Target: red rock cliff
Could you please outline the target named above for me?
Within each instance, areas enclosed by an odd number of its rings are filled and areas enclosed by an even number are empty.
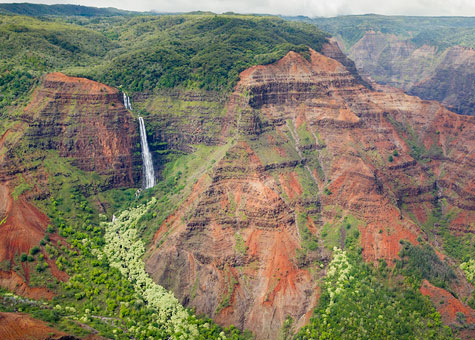
[[[97,173],[110,176],[110,186],[130,186],[139,184],[140,157],[134,157],[134,151],[138,150],[137,145],[139,143],[137,126],[133,116],[123,107],[121,95],[117,90],[105,85],[83,78],[69,77],[57,72],[46,75],[40,87],[35,92],[31,101],[25,110],[24,118],[28,123],[27,137],[32,141],[32,146],[37,148],[58,150],[62,157],[68,157],[73,159],[73,164],[86,171],[96,171]]]
[[[308,319],[318,299],[317,279],[325,274],[325,270],[310,271],[308,264],[318,262],[324,266],[328,261],[328,251],[324,246],[322,231],[324,225],[339,225],[345,215],[352,215],[364,222],[359,224],[360,238],[364,258],[370,261],[384,259],[391,263],[398,255],[401,238],[416,244],[421,231],[417,224],[428,218],[423,212],[432,210],[443,198],[456,215],[452,223],[453,232],[474,233],[472,222],[475,217],[475,176],[474,172],[475,122],[474,117],[458,116],[435,102],[424,101],[391,89],[368,90],[338,61],[312,51],[310,61],[292,51],[275,64],[253,67],[241,73],[241,78],[229,103],[226,120],[234,127],[238,141],[215,167],[210,181],[203,179],[197,183],[191,196],[161,227],[157,233],[146,263],[148,271],[157,282],[174,291],[184,304],[192,306],[223,324],[232,324],[252,330],[259,339],[276,338],[284,319],[290,315],[300,326]],[[307,229],[319,239],[317,248],[305,246],[305,236],[301,233]],[[232,136],[234,129],[222,129]],[[345,245],[344,232],[341,237],[341,246]],[[415,215],[420,221],[416,222],[409,217]]]

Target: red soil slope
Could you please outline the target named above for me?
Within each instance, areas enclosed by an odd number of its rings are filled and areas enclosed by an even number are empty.
[[[32,318],[26,314],[16,313],[0,313],[0,339],[5,340],[37,340],[58,339],[67,334],[56,330],[48,326],[45,322],[38,320]]]
[[[378,88],[376,92],[364,86],[338,61],[312,51],[310,61],[291,51],[275,64],[253,67],[241,73],[241,78],[230,100],[225,121],[229,124],[221,130],[230,137],[234,132],[238,141],[215,166],[209,183],[196,188],[192,200],[179,207],[173,216],[183,217],[167,220],[157,233],[146,262],[148,271],[156,281],[175,292],[182,302],[226,325],[231,324],[251,329],[259,339],[275,338],[286,316],[290,316],[301,326],[318,300],[317,279],[324,271],[312,274],[306,266],[316,260],[324,264],[328,262],[328,251],[320,242],[318,250],[301,255],[302,246],[301,223],[305,223],[311,233],[319,234],[324,224],[339,226],[343,216],[351,215],[364,222],[359,225],[363,257],[369,261],[384,259],[391,265],[400,250],[401,238],[417,244],[418,235],[423,235],[417,224],[424,222],[437,200],[444,200],[447,211],[453,210],[452,230],[474,233],[471,221],[475,220],[475,154],[475,120],[471,117],[458,116],[435,102],[423,101],[394,89]],[[419,144],[424,144],[424,162],[417,158],[410,145],[414,137]],[[391,163],[388,159],[396,149],[398,153]],[[300,213],[307,217],[299,222]],[[469,291],[459,294],[465,298]]]

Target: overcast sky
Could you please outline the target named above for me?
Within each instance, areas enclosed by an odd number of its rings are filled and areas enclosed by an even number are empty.
[[[241,13],[263,13],[288,15],[325,16],[332,16],[348,14],[358,14],[373,13],[389,15],[462,16],[475,16],[475,0],[40,0],[4,1],[0,0],[0,2],[26,2],[52,4],[65,3],[99,7],[114,7],[127,10],[144,11],[154,10],[161,12],[183,12],[199,10],[208,11],[219,13],[230,11]]]

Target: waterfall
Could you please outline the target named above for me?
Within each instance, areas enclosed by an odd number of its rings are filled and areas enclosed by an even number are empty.
[[[130,99],[126,93],[123,93],[123,97],[124,107],[129,110],[132,110]]]
[[[148,145],[146,133],[144,122],[142,117],[139,117],[140,129],[141,142],[142,156],[144,169],[145,181],[144,185],[145,189],[153,187],[155,184],[155,178],[152,160]],[[130,106],[130,101],[129,104]]]
[[[142,155],[145,180],[144,183],[144,188],[147,189],[153,187],[155,184],[155,178],[153,166],[152,157],[149,150],[144,122],[142,117],[139,117],[141,144]],[[123,100],[125,108],[132,111],[132,108],[129,96],[124,92],[123,95]]]

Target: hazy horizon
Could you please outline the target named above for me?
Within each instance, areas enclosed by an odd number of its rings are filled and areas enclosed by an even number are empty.
[[[415,16],[475,16],[475,1],[465,0],[454,0],[450,1],[436,0],[401,0],[397,2],[376,0],[324,0],[320,1],[296,0],[292,2],[281,0],[243,0],[238,2],[230,0],[163,0],[159,1],[147,0],[106,0],[101,2],[90,0],[34,0],[25,2],[39,4],[68,4],[98,7],[112,7],[125,10],[136,11],[152,11],[166,13],[200,11],[211,11],[217,13],[231,12],[247,14],[268,14],[289,16],[330,17],[344,15],[356,15],[369,14]],[[0,3],[21,3],[18,1],[0,1]]]

